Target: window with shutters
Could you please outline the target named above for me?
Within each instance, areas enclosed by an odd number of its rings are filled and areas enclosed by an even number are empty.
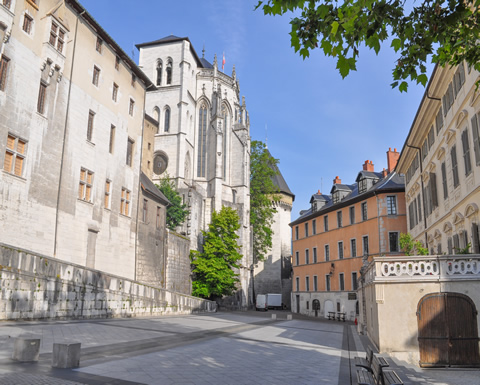
[[[436,116],[436,128],[437,136],[443,126],[443,118],[442,107],[440,106],[439,110]]]
[[[96,51],[100,53],[102,53],[102,49],[103,41],[100,37],[97,37],[96,44]]]
[[[8,67],[10,59],[3,55],[0,58],[0,91],[4,91],[6,87],[7,81],[7,75]]]
[[[429,131],[428,136],[427,135],[429,149],[431,149],[434,143],[435,138],[435,134],[433,125],[432,125]]]
[[[317,263],[317,249],[315,246],[313,249],[313,263]]]
[[[309,264],[309,249],[305,249],[305,264]]]
[[[47,84],[42,81],[40,83],[37,104],[37,112],[41,114],[44,114],[45,110],[46,96],[47,88]]]
[[[4,6],[8,9],[10,9],[11,5],[11,0],[3,0],[2,2],[3,6]]]
[[[315,235],[316,233],[316,220],[312,220],[312,234]]]
[[[423,143],[422,148],[422,160],[423,160],[427,157],[428,153],[428,142],[427,138],[426,138]]]
[[[443,111],[445,117],[453,104],[454,100],[454,92],[452,82],[449,85],[447,90],[444,96],[442,97]]]
[[[117,102],[119,86],[115,83],[113,83],[112,98],[113,101],[116,102]]]
[[[367,202],[363,202],[362,204],[361,202],[362,221],[366,221],[368,219]]]
[[[387,215],[396,215],[398,214],[397,209],[397,205],[396,196],[387,196]]]
[[[308,223],[307,221],[304,225],[305,235],[305,237],[308,237],[309,235],[309,228]]]
[[[97,66],[94,66],[93,72],[92,83],[93,84],[98,87],[99,82],[100,70]]]
[[[4,170],[9,173],[13,174],[22,178],[23,174],[24,165],[26,154],[26,144],[27,142],[9,133],[7,136],[7,140],[5,156],[4,163]]]
[[[437,255],[442,255],[442,245],[443,244],[439,243],[437,245]]]
[[[441,166],[442,181],[443,191],[444,200],[446,200],[448,197],[448,188],[446,170],[446,165],[444,161]]]
[[[414,209],[413,204],[414,203],[410,203],[408,208],[409,216],[409,230],[411,230],[415,227],[415,223],[414,218],[415,220],[415,214],[413,210]]]
[[[479,227],[477,223],[472,223],[472,247],[471,251],[475,254],[480,254],[480,234]]]
[[[325,215],[324,218],[324,231],[327,232],[328,230],[328,215]]]
[[[434,173],[430,173],[429,189],[429,193],[431,205],[430,213],[431,212],[436,208],[438,207],[438,198],[437,193],[436,178],[436,174]]]
[[[352,279],[352,290],[355,291],[358,289],[358,283],[357,272],[353,272],[351,273]]]
[[[474,114],[471,120],[472,126],[473,148],[474,146],[475,161],[476,165],[480,165],[480,113],[476,113],[478,114]]]
[[[453,234],[453,240],[454,254],[457,254],[460,248],[460,241],[459,234],[455,234],[454,236]]]
[[[337,227],[340,228],[342,227],[342,211],[338,211],[337,214]]]
[[[363,236],[363,255],[366,256],[369,254],[369,247],[368,236]]]
[[[339,273],[339,287],[340,291],[344,291],[345,290],[344,273]]]
[[[133,158],[133,149],[134,143],[133,139],[129,138],[128,137],[127,144],[127,148],[126,161],[126,165],[130,166],[130,167],[132,166]]]
[[[23,31],[29,34],[31,33],[33,22],[33,18],[29,15],[25,13],[24,16],[23,25],[22,27]]]
[[[95,112],[94,112],[90,110],[89,112],[87,128],[87,140],[91,142],[93,137],[94,121],[95,116]]]
[[[306,277],[305,278],[305,289],[306,287],[305,291],[310,291],[310,281],[308,276]]]
[[[422,211],[421,196],[420,193],[417,197],[417,202],[415,207],[419,209],[417,210],[415,211],[418,212],[418,216],[417,223],[421,221],[422,221]]]
[[[354,224],[355,222],[355,207],[353,206],[349,208],[350,224]]]
[[[389,232],[389,251],[392,252],[399,252],[399,233],[397,232]]]
[[[135,102],[134,100],[130,98],[129,107],[129,115],[132,116],[134,115],[134,110]]]
[[[94,173],[91,171],[81,167],[80,176],[78,196],[78,199],[88,202],[92,201],[93,178]]]
[[[356,247],[356,239],[351,239],[351,256],[352,258],[357,256]]]
[[[459,183],[458,164],[457,162],[456,145],[454,145],[451,150],[450,155],[451,153],[451,158],[452,170],[453,178],[454,188],[458,187]]]
[[[53,22],[52,21],[51,28],[49,42],[58,52],[62,53],[64,45],[65,35],[65,30],[62,29],[57,23]]]
[[[467,129],[465,129],[462,133],[461,137],[462,141],[463,154],[465,170],[465,175],[467,176],[471,173],[472,169],[471,163],[470,152],[470,148]]]
[[[319,277],[315,276],[313,278],[313,291],[316,291],[314,292],[318,291],[318,278]]]
[[[452,239],[450,236],[447,240],[447,244],[448,254],[451,255],[453,254],[453,244]]]
[[[330,260],[329,249],[329,245],[325,245],[324,247],[325,257],[325,261],[329,261]]]
[[[339,241],[341,242],[338,242],[338,258],[340,259],[344,259],[344,258],[343,241]]]
[[[105,191],[104,202],[104,206],[106,209],[110,209],[110,197],[111,185],[111,181],[107,179],[105,185]]]
[[[127,189],[123,187],[122,186],[121,195],[120,208],[120,212],[122,215],[129,216],[130,202],[130,196],[131,192]]]
[[[461,247],[462,249],[466,248],[469,243],[468,233],[467,230],[464,230],[461,234]]]
[[[460,63],[455,73],[453,81],[454,86],[455,98],[456,98],[463,85],[465,82],[465,71],[463,62],[461,63]]]

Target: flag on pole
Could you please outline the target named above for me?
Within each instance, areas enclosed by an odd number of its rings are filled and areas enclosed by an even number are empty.
[[[225,54],[223,51],[222,69],[223,72],[224,70],[224,66],[226,61],[225,60]]]

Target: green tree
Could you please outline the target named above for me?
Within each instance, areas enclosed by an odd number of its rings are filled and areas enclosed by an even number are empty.
[[[279,172],[277,166],[278,160],[272,157],[263,142],[259,141],[252,141],[251,145],[250,168],[250,222],[252,227],[253,245],[253,254],[255,262],[264,259],[268,249],[272,247],[272,232],[273,217],[276,211],[272,203],[277,197],[278,189],[272,180]]]
[[[189,213],[187,205],[182,203],[182,198],[176,190],[174,182],[170,178],[167,173],[164,177],[159,180],[159,184],[156,185],[159,190],[164,194],[166,198],[170,201],[171,205],[167,207],[167,216],[166,220],[167,228],[173,231],[179,226],[184,223]]]
[[[312,49],[321,48],[326,56],[336,57],[337,67],[343,79],[351,70],[355,70],[360,48],[364,45],[378,53],[382,44],[388,40],[399,56],[393,71],[392,89],[398,86],[400,91],[407,91],[407,79],[425,85],[427,81],[426,67],[427,59],[430,55],[433,63],[437,63],[441,66],[450,65],[454,66],[465,60],[468,64],[480,72],[480,0],[465,1],[457,0],[422,0],[413,3],[402,0],[316,0],[265,0],[259,2],[255,9],[261,7],[265,15],[281,15],[290,11],[300,15],[291,19],[291,46],[304,58],[308,57]]]
[[[401,249],[407,256],[418,255],[428,255],[428,249],[422,246],[421,241],[414,241],[410,233],[401,233],[399,241]]]
[[[218,212],[213,212],[211,221],[208,231],[202,231],[204,238],[203,251],[198,251],[192,250],[190,253],[193,277],[192,281],[192,295],[207,299],[213,299],[227,295],[232,295],[236,288],[237,281],[239,283],[238,274],[233,271],[240,267],[238,263],[243,256],[239,253],[240,247],[236,241],[239,237],[236,232],[240,229],[239,217],[236,211],[229,207],[224,207]]]

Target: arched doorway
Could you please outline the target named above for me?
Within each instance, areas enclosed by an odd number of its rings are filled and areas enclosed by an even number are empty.
[[[320,303],[318,299],[314,299],[312,302],[312,308],[315,312],[315,317],[318,317],[318,314],[320,310]]]
[[[478,331],[477,324],[477,313],[475,305],[468,296],[458,293],[446,292],[448,293],[431,293],[424,296],[419,302],[417,308],[418,336],[420,356],[420,367],[462,366],[467,367],[480,366]]]

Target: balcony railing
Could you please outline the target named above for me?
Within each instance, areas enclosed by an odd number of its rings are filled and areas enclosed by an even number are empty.
[[[467,254],[465,255],[427,256],[382,257],[375,258],[368,266],[365,273],[365,284],[376,282],[415,281],[442,281],[465,280],[480,280],[480,254]]]

